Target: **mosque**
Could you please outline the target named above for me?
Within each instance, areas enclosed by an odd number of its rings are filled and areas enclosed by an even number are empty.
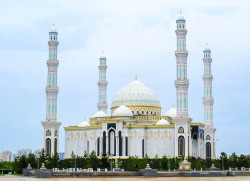
[[[85,152],[89,154],[94,150],[98,157],[104,152],[113,157],[126,159],[130,156],[137,156],[143,159],[147,153],[147,156],[153,158],[156,154],[160,159],[163,155],[170,157],[191,156],[205,158],[215,158],[215,133],[216,129],[213,125],[213,107],[214,99],[212,95],[212,82],[213,76],[211,72],[211,50],[206,46],[203,52],[204,72],[203,78],[204,82],[204,97],[202,98],[204,106],[204,123],[192,122],[192,118],[188,116],[188,92],[189,80],[187,77],[187,60],[188,52],[186,49],[186,37],[187,31],[185,18],[180,14],[176,21],[177,50],[175,52],[177,77],[175,81],[177,106],[172,108],[165,113],[161,113],[161,103],[156,93],[148,87],[135,78],[135,80],[119,90],[113,98],[111,106],[111,115],[107,113],[108,106],[107,99],[107,87],[108,83],[106,79],[107,63],[107,59],[103,52],[99,59],[99,79],[98,83],[99,89],[97,106],[98,110],[89,121],[85,120],[77,126],[73,126],[65,127],[65,158],[71,157],[72,152],[79,156],[83,156]],[[59,128],[62,123],[57,121],[57,95],[59,89],[57,85],[57,69],[59,62],[57,59],[57,48],[59,43],[57,39],[58,33],[54,25],[52,29],[49,33],[49,59],[47,60],[48,72],[48,77],[46,90],[47,98],[46,121],[41,122],[44,128],[43,145],[47,154],[53,154],[58,152],[59,134]]]

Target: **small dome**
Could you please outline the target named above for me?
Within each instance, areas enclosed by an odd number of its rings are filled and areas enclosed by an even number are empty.
[[[117,117],[132,117],[133,115],[132,111],[124,105],[119,106],[113,113],[112,116]]]
[[[53,24],[53,26],[51,30],[49,31],[52,32],[57,32],[56,27],[55,29],[55,24]]]
[[[93,115],[93,118],[98,117],[108,117],[108,115],[102,111],[100,111],[96,113]]]
[[[185,20],[184,16],[180,16],[182,15],[178,16],[177,20]]]
[[[182,16],[182,12],[180,10],[180,13],[177,19],[178,20],[185,20],[184,16]]]
[[[172,117],[176,117],[177,116],[177,112],[176,108],[172,107],[174,108],[169,109],[166,114],[166,116]]]
[[[85,118],[84,121],[77,126],[79,127],[83,127],[90,126],[89,122],[85,121],[87,120]]]
[[[157,125],[169,125],[169,122],[164,119],[159,120],[156,124]]]
[[[206,44],[206,48],[205,46],[204,51],[211,51],[209,47],[208,48],[208,44]]]
[[[106,58],[105,53],[104,55],[104,51],[102,51],[100,58]]]

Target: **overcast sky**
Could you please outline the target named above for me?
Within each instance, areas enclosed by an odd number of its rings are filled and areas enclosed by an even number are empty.
[[[176,103],[176,97],[174,81],[176,77],[176,60],[174,52],[176,48],[175,22],[180,10],[185,18],[188,32],[187,37],[189,92],[189,116],[193,118],[193,122],[204,122],[203,115],[203,77],[203,50],[207,41],[212,53],[212,62],[214,109],[214,124],[217,129],[216,133],[217,145],[216,150],[218,155],[222,151],[229,153],[250,154],[249,130],[250,126],[249,120],[250,81],[249,71],[250,61],[250,40],[249,36],[250,28],[250,0],[231,1],[227,0],[194,1],[180,0],[159,0],[155,1],[141,0],[88,1],[76,0],[65,1],[61,0],[24,1],[0,0],[0,6],[0,102],[0,131],[0,151],[9,150],[15,153],[20,148],[42,149],[43,128],[40,122],[46,119],[46,95],[45,91],[47,76],[48,42],[48,33],[55,22],[59,35],[58,59],[60,63],[58,69],[58,84],[59,88],[58,101],[58,121],[62,122],[60,130],[60,151],[64,151],[64,131],[63,127],[77,125],[83,121],[84,117],[89,118],[97,111],[98,85],[98,59],[103,49],[107,57],[108,103],[110,108],[112,99],[116,92],[124,86],[134,80],[134,75],[138,74],[138,80],[155,91],[160,99],[163,114]]]

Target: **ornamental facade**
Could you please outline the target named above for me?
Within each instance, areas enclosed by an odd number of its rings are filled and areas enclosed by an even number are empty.
[[[154,158],[156,154],[160,158],[165,155],[170,157],[191,156],[205,158],[215,158],[215,129],[213,125],[213,105],[214,99],[212,96],[212,90],[211,55],[211,51],[207,46],[204,50],[204,55],[203,59],[204,65],[204,73],[203,77],[204,83],[204,95],[203,99],[204,107],[204,123],[197,122],[193,122],[191,117],[188,116],[188,92],[189,80],[187,77],[187,60],[188,52],[186,49],[186,37],[187,31],[185,18],[180,14],[176,21],[177,50],[175,51],[176,61],[177,77],[175,81],[177,106],[172,108],[165,113],[161,113],[161,106],[159,98],[155,92],[135,78],[132,82],[118,91],[113,98],[111,106],[111,115],[107,115],[107,85],[108,83],[106,79],[107,59],[103,52],[99,60],[98,103],[97,102],[98,111],[87,121],[86,119],[77,126],[73,126],[65,127],[65,158],[70,158],[72,153],[82,157],[85,153],[90,154],[93,150],[99,156],[105,152],[115,158],[122,158],[126,159],[130,156],[136,156],[143,158],[147,155]],[[47,109],[47,120],[42,122],[44,126],[44,147],[47,152],[52,154],[56,152],[55,147],[55,140],[58,141],[59,135],[50,137],[45,134],[50,130],[50,135],[59,129],[60,123],[56,121],[56,107],[52,115]],[[56,91],[54,91],[52,105],[56,106],[56,97],[59,89],[53,87]],[[50,58],[48,66],[51,65],[50,61],[54,61],[58,64],[57,59]],[[56,46],[53,50],[57,48],[58,43],[52,46]],[[50,104],[50,98],[48,98],[48,104]],[[53,147],[55,151],[49,151]],[[46,141],[50,138],[50,142]]]

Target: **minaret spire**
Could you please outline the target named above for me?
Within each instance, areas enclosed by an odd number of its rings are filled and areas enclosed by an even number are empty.
[[[213,127],[213,107],[214,99],[212,95],[212,84],[213,76],[211,70],[211,64],[212,60],[211,55],[211,51],[206,42],[206,47],[203,52],[204,54],[203,63],[204,61],[204,73],[203,77],[204,83],[204,95],[203,99],[204,109],[204,121],[206,126],[209,127]]]
[[[49,58],[47,61],[48,70],[48,74],[46,90],[47,99],[46,114],[46,121],[41,122],[44,128],[44,137],[43,141],[44,143],[45,153],[48,155],[54,154],[58,152],[59,140],[59,128],[61,124],[62,123],[57,121],[57,97],[59,89],[57,85],[57,70],[59,62],[57,59],[57,48],[59,43],[57,37],[58,37],[58,33],[56,29],[54,23],[53,26],[50,32],[49,33],[49,42],[48,40],[49,48]]]
[[[186,49],[186,36],[187,32],[186,27],[186,21],[182,15],[180,10],[180,15],[176,21],[177,27],[176,32],[175,30],[177,37],[177,50],[175,51],[177,68],[177,78],[175,81],[176,90],[177,98],[177,116],[182,116],[187,117],[188,115],[188,91],[189,81],[187,77],[187,60],[188,52]]]
[[[101,110],[106,113],[107,113],[107,106],[108,108],[107,99],[107,86],[108,82],[106,80],[106,73],[107,67],[106,62],[106,58],[103,51],[99,59],[99,67],[98,65],[99,71],[99,79],[98,83],[99,89],[99,96],[97,106],[98,107],[98,111],[102,111]]]

